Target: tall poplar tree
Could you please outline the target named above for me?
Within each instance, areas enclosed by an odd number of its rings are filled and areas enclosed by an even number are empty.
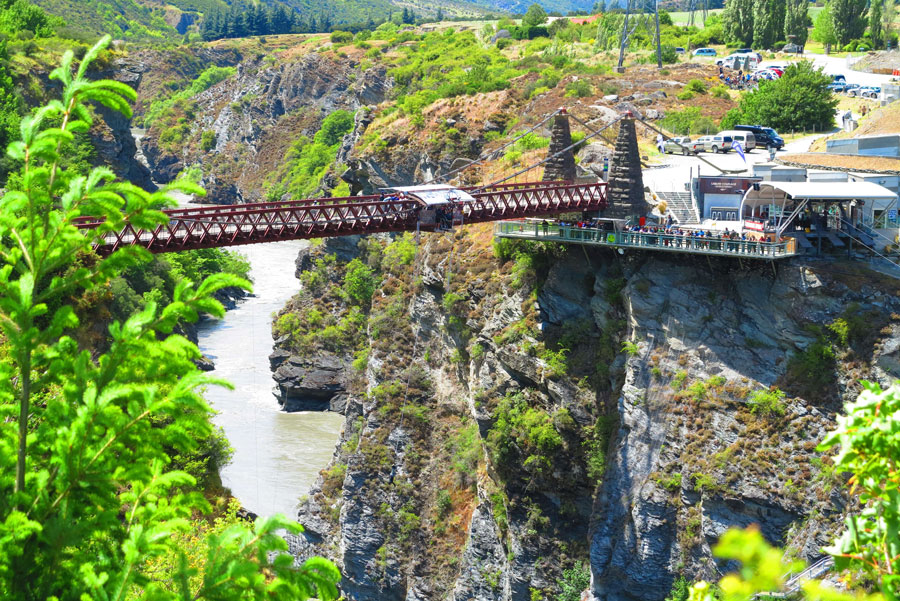
[[[785,39],[802,47],[806,44],[808,36],[807,22],[808,4],[808,0],[787,0],[784,28]]]
[[[754,40],[754,20],[753,9],[754,3],[746,0],[726,0],[725,7],[721,17],[725,35],[729,42],[739,42],[741,45],[748,46],[752,44]]]
[[[843,46],[855,39],[862,37],[866,27],[866,12],[867,0],[831,0],[832,20],[835,36],[839,44]]]
[[[767,49],[771,47],[773,40],[773,12],[772,8],[773,0],[754,0],[752,13],[753,21],[753,47],[759,49]]]
[[[874,50],[882,48],[884,44],[884,33],[882,19],[882,0],[872,0],[869,18],[869,30]]]
[[[832,45],[837,43],[837,39],[834,28],[834,21],[831,2],[827,2],[824,7],[816,16],[812,33],[812,38],[817,41],[823,44],[825,53],[829,55]]]

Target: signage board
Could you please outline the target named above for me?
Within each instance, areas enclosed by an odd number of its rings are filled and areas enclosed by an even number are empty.
[[[765,224],[763,221],[755,220],[745,220],[743,224],[745,229],[761,232],[763,232],[765,228]]]
[[[699,190],[701,194],[734,194],[743,196],[746,190],[748,190],[758,178],[740,178],[718,177],[701,177],[699,180]]]

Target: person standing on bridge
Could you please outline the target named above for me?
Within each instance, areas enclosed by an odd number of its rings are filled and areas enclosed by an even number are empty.
[[[657,137],[657,147],[660,153],[664,155],[664,139],[662,134],[658,134]]]

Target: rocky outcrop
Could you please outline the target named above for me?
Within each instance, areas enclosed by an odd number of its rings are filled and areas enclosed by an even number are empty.
[[[711,547],[726,528],[756,523],[771,542],[786,545],[801,557],[814,558],[836,529],[847,502],[839,482],[823,470],[813,447],[831,424],[841,399],[853,397],[859,377],[886,381],[900,374],[900,325],[892,321],[900,305],[880,276],[848,272],[822,261],[783,263],[776,268],[731,265],[727,260],[698,263],[651,255],[575,250],[551,261],[535,299],[511,285],[503,265],[478,266],[486,249],[477,245],[481,232],[475,225],[457,241],[454,275],[447,279],[449,249],[441,237],[426,235],[414,270],[384,276],[384,306],[393,306],[389,296],[420,277],[423,285],[408,297],[408,312],[387,331],[377,298],[369,322],[374,328],[364,386],[348,391],[347,422],[332,466],[325,470],[298,519],[312,527],[301,537],[288,539],[299,557],[326,552],[341,565],[347,599],[479,599],[526,600],[558,591],[562,570],[583,558],[592,573],[589,595],[598,601],[663,600],[677,576],[715,578],[728,567],[712,559]],[[832,390],[814,398],[792,398],[790,357],[803,353],[820,336],[809,324],[831,323],[850,305],[870,316],[875,352],[861,364],[855,359],[838,364]],[[565,446],[565,461],[548,454],[545,468],[532,473],[521,456],[496,454],[499,399],[525,399],[535,418],[551,414]],[[595,490],[583,453],[600,423],[611,425],[605,472]],[[479,443],[471,477],[453,469],[461,424],[476,424]],[[782,416],[774,419],[750,411],[751,393],[777,386],[787,390]],[[548,353],[555,341],[568,345],[566,376],[554,375]],[[478,274],[491,272],[503,283],[494,287]],[[524,409],[507,405],[505,417]]]
[[[159,141],[161,132],[151,129],[143,141],[143,149],[156,180],[162,183],[168,182],[188,164],[201,166],[208,195],[203,201],[226,204],[257,200],[262,196],[258,180],[265,177],[267,169],[283,159],[285,137],[292,140],[301,135],[312,136],[325,116],[338,109],[354,111],[366,105],[381,103],[393,87],[384,67],[373,67],[360,72],[356,63],[339,62],[311,53],[292,61],[271,65],[261,56],[247,59],[237,64],[237,73],[193,98],[197,117],[191,124],[191,136],[199,139],[203,132],[211,132],[216,144],[209,154],[187,145],[186,151],[177,154],[161,148]],[[360,136],[365,129],[365,116],[358,116],[356,135]],[[349,145],[358,140],[350,135]],[[296,131],[296,123],[304,124]]]
[[[270,356],[270,362],[274,370],[274,378],[277,384],[280,402],[285,411],[316,411],[327,410],[343,413],[346,402],[344,375],[347,365],[335,357],[324,356],[309,360],[294,358],[283,350],[277,349]]]

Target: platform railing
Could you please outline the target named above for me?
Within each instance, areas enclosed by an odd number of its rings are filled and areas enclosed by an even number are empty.
[[[499,221],[495,227],[495,235],[501,237],[564,242],[637,249],[752,258],[782,258],[797,255],[796,240],[786,239],[781,242],[774,242],[747,240],[733,240],[718,236],[707,236],[703,237],[660,232],[656,233],[622,231],[618,232],[594,228],[586,228],[532,220]]]

